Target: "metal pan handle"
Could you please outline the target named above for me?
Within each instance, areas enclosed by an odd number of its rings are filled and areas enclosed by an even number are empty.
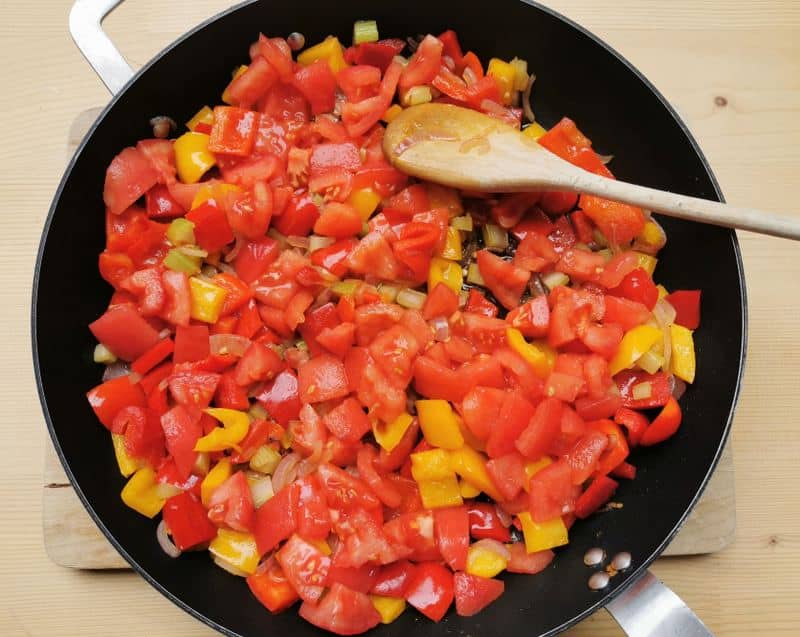
[[[713,634],[682,600],[648,570],[641,577],[606,606],[607,610],[627,635],[632,637],[713,637]]]
[[[69,15],[69,29],[74,41],[86,59],[112,94],[118,93],[134,74],[134,71],[102,28],[102,20],[123,0],[75,0]]]

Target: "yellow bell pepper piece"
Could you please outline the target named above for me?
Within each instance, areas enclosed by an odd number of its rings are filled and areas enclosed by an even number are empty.
[[[197,277],[189,277],[191,304],[191,310],[190,314],[193,319],[213,324],[218,320],[227,293],[225,289]]]
[[[459,449],[450,452],[450,468],[465,481],[471,484],[476,488],[485,493],[495,500],[501,500],[503,499],[497,490],[486,469],[486,458],[481,454],[470,447],[465,445]]]
[[[532,369],[535,375],[543,379],[549,375],[555,364],[555,353],[553,349],[544,343],[528,343],[522,334],[518,329],[510,327],[506,329],[506,338],[509,345],[512,349],[522,356]]]
[[[438,283],[442,282],[452,289],[456,294],[460,293],[463,282],[463,276],[461,266],[457,262],[439,257],[434,257],[431,261],[428,278],[428,292],[432,291]]]
[[[525,491],[529,491],[529,481],[531,477],[549,465],[554,461],[548,456],[544,456],[538,460],[526,463],[525,466],[526,479],[523,485]]]
[[[694,382],[696,364],[695,351],[692,331],[683,326],[675,324],[670,324],[670,334],[672,347],[671,366],[672,371],[675,375],[688,383]]]
[[[120,472],[123,477],[129,477],[141,467],[142,463],[128,454],[125,444],[125,439],[122,434],[111,434],[113,447]]]
[[[658,293],[658,298],[661,299],[666,297],[669,293],[667,289],[663,286],[663,285],[660,284],[656,285],[656,286]]]
[[[150,466],[146,466],[133,473],[121,492],[121,498],[127,506],[147,517],[152,518],[160,512],[166,500],[159,497],[155,471]]]
[[[212,495],[215,490],[232,475],[232,466],[229,459],[223,458],[217,462],[204,478],[201,484],[201,501],[203,505],[208,506]]]
[[[501,555],[480,545],[473,544],[469,546],[465,571],[472,575],[485,578],[493,578],[507,567],[507,560]]]
[[[460,506],[463,502],[460,492],[458,480],[453,473],[449,478],[434,480],[425,480],[418,482],[419,491],[424,507],[429,509],[456,506]]]
[[[406,601],[402,598],[398,598],[374,595],[370,595],[370,599],[373,605],[381,617],[381,624],[390,624],[400,616],[404,611],[406,607]]]
[[[385,112],[381,119],[386,123],[390,122],[402,112],[403,107],[398,104],[392,104]]]
[[[447,208],[451,218],[457,216],[462,215],[464,211],[463,204],[459,192],[455,189],[437,184],[430,183],[426,183],[425,187],[428,198],[429,204],[431,208]]]
[[[656,257],[642,252],[634,251],[637,257],[639,267],[643,269],[652,277],[658,261]]]
[[[390,452],[398,445],[413,421],[413,417],[407,413],[403,413],[390,423],[384,423],[376,418],[372,422],[372,430],[376,441],[385,451]]]
[[[533,122],[523,130],[523,134],[535,140],[539,139],[546,134],[547,130],[538,123],[537,122]]]
[[[424,436],[428,443],[435,447],[455,450],[463,446],[464,440],[460,430],[459,421],[448,401],[439,399],[432,400],[417,400],[416,405],[419,422]]]
[[[538,523],[533,520],[529,512],[523,511],[518,516],[521,523],[527,552],[532,553],[564,545],[569,542],[567,529],[561,517],[557,517],[542,523]]]
[[[303,66],[307,66],[320,59],[326,59],[332,71],[336,73],[344,68],[348,65],[344,58],[342,46],[337,38],[333,36],[328,36],[325,40],[307,49],[298,55],[297,62]]]
[[[213,111],[209,106],[205,105],[185,124],[190,131],[194,131],[198,124],[205,124],[213,127],[214,119]]]
[[[487,75],[494,78],[499,87],[503,104],[508,105],[512,103],[514,94],[514,88],[516,76],[516,71],[513,65],[497,58],[492,58],[489,63],[487,71]]]
[[[256,571],[260,558],[256,545],[255,537],[251,534],[219,528],[216,537],[209,543],[209,552],[218,559],[248,574],[252,574]]]
[[[208,151],[209,135],[195,132],[187,132],[176,139],[173,145],[178,176],[181,182],[189,184],[197,183],[208,170],[216,164],[216,157]]]
[[[247,65],[241,65],[234,70],[232,74],[232,80],[236,79],[246,71],[248,67]],[[222,101],[227,104],[232,104],[232,98],[229,92],[227,86],[221,97]]]
[[[433,449],[431,450],[423,451],[410,454],[411,462],[411,474],[418,483],[427,480],[441,480],[454,477],[455,473],[451,467],[449,453],[443,449]]]
[[[437,256],[442,258],[456,261],[460,261],[462,257],[462,248],[461,233],[455,228],[450,225],[447,229],[445,242],[443,247]]]
[[[661,249],[665,244],[665,236],[662,230],[658,224],[651,220],[648,220],[645,224],[638,238],[639,241],[657,250]]]
[[[223,183],[217,183],[215,184],[205,185],[199,188],[191,204],[191,209],[195,209],[207,201],[215,202],[219,207],[223,207],[225,195],[230,192],[237,192],[242,190],[238,185]]]
[[[659,328],[649,325],[640,325],[626,332],[619,346],[616,354],[610,362],[608,367],[609,372],[612,376],[623,370],[629,368],[663,336],[662,332]]]
[[[348,203],[354,207],[365,221],[374,213],[381,201],[380,196],[371,188],[367,187],[353,191],[348,198]]]
[[[222,423],[223,427],[217,427],[206,435],[198,439],[193,450],[200,452],[206,452],[221,451],[236,448],[238,443],[244,439],[249,429],[250,421],[247,412],[221,408],[208,408],[203,411]]]
[[[323,539],[319,540],[309,541],[309,543],[318,549],[322,553],[328,556],[332,554],[332,550],[329,545],[327,541]]]
[[[477,497],[482,492],[464,479],[459,480],[459,487],[460,493],[463,499],[471,499]]]

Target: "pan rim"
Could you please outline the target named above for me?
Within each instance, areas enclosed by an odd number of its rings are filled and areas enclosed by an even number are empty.
[[[173,594],[130,555],[103,522],[78,484],[61,447],[50,413],[44,391],[39,360],[37,324],[37,303],[42,261],[51,225],[65,187],[77,162],[102,121],[129,89],[159,60],[188,39],[211,24],[259,0],[245,0],[220,12],[191,28],[166,46],[141,67],[101,111],[84,137],[65,170],[53,197],[42,231],[34,268],[30,314],[32,354],[37,391],[49,434],[63,468],[82,504],[102,533],[132,568],[161,594],[177,606],[206,625],[229,637],[242,637],[235,632],[211,619]],[[735,258],[741,302],[741,337],[739,345],[739,364],[730,408],[719,445],[697,491],[674,526],[649,556],[645,559],[618,584],[609,590],[581,612],[544,633],[540,637],[555,635],[577,624],[606,605],[635,581],[661,554],[678,532],[704,492],[720,458],[723,449],[728,440],[740,395],[747,354],[748,334],[748,301],[742,256],[736,232],[728,230]],[[586,28],[560,13],[533,0],[518,1],[563,22],[604,49],[626,67],[628,71],[654,95],[679,127],[699,159],[712,186],[717,200],[724,203],[725,199],[713,170],[693,134],[670,103],[648,78],[611,46]]]

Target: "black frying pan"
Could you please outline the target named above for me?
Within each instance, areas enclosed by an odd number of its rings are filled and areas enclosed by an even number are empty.
[[[718,199],[722,196],[702,152],[668,103],[629,63],[589,33],[543,6],[515,0],[414,2],[410,0],[318,0],[245,2],[194,29],[155,57],[126,84],[130,70],[99,28],[99,19],[120,0],[78,0],[70,22],[76,40],[112,90],[119,91],[81,144],[56,193],[44,230],[35,273],[32,304],[32,338],[38,389],[51,436],[75,489],[94,520],[131,566],[163,594],[202,621],[229,635],[322,634],[291,611],[272,617],[249,592],[244,582],[215,567],[205,554],[186,554],[176,561],[166,556],[155,541],[155,523],[128,510],[118,496],[124,480],[118,474],[106,431],[98,425],[83,394],[99,381],[100,369],[90,360],[94,342],[86,325],[104,311],[110,291],[97,272],[97,256],[104,246],[102,187],[106,165],[120,149],[150,135],[149,117],[164,113],[183,123],[204,103],[214,103],[232,68],[246,60],[249,43],[261,32],[279,35],[301,30],[310,44],[333,32],[347,42],[354,19],[376,18],[384,38],[456,29],[463,43],[482,57],[523,57],[537,76],[533,104],[540,122],[549,127],[565,113],[575,119],[601,152],[615,153],[614,172],[627,181],[704,198]],[[696,335],[698,355],[697,381],[683,397],[684,423],[677,435],[659,447],[636,450],[637,480],[622,483],[616,497],[625,507],[575,524],[570,542],[544,572],[534,577],[505,574],[507,593],[474,618],[460,618],[451,611],[441,624],[433,624],[411,610],[393,624],[376,629],[374,634],[432,636],[454,631],[466,635],[541,635],[558,633],[608,603],[616,617],[633,634],[659,634],[642,630],[639,612],[656,615],[656,607],[681,604],[645,570],[668,544],[697,500],[717,462],[730,427],[744,360],[746,311],[741,260],[735,234],[728,229],[663,218],[669,242],[660,259],[656,276],[669,288],[703,289],[703,325]],[[610,555],[630,551],[634,564],[598,593],[589,589],[586,582],[592,571],[583,564],[584,551],[599,545]],[[668,616],[664,627],[686,636],[690,629],[674,623],[692,617],[689,609]]]

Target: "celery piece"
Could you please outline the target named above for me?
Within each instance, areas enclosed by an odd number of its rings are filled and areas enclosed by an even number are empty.
[[[356,45],[368,42],[376,42],[380,39],[377,24],[375,20],[364,20],[354,22],[353,35],[353,44]]]
[[[173,248],[168,253],[163,262],[166,267],[172,270],[185,273],[188,275],[194,275],[200,272],[201,258],[186,255],[177,248]]]
[[[166,231],[167,238],[173,245],[178,246],[186,244],[192,244],[195,242],[194,231],[194,224],[190,221],[184,218],[177,218],[172,221]]]

